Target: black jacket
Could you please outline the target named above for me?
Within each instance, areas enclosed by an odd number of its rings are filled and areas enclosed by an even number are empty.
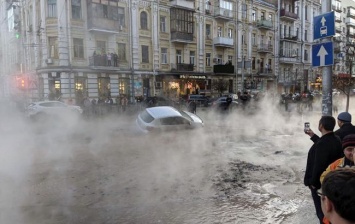
[[[334,132],[338,137],[339,135],[339,137],[342,141],[343,139],[346,135],[352,134],[355,134],[355,126],[354,126],[350,123],[344,123],[339,129]]]
[[[316,134],[311,139],[314,143],[310,149],[308,153],[307,163],[304,180],[304,186],[313,186],[318,189],[321,187],[320,178],[321,175],[331,163],[338,159],[342,157],[343,152],[341,142],[338,136],[337,137],[333,132],[323,135],[320,139]]]

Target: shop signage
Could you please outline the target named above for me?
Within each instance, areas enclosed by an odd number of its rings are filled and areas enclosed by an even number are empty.
[[[207,77],[203,75],[200,76],[196,75],[180,75],[180,79],[206,79]]]

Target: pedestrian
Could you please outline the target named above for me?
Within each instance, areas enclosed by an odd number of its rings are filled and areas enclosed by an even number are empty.
[[[333,224],[354,224],[355,222],[355,182],[355,168],[343,168],[341,169],[337,169],[328,173],[325,177],[322,186],[321,191],[318,192],[321,198],[321,207],[324,214],[327,219]]]
[[[197,106],[195,100],[194,102],[193,100],[189,102],[188,107],[188,111],[192,113],[196,114],[196,110]]]
[[[304,185],[310,189],[314,204],[316,212],[318,218],[320,223],[323,223],[323,218],[324,216],[321,207],[321,203],[320,198],[317,193],[317,189],[320,189],[321,185],[320,181],[320,177],[324,170],[333,162],[338,159],[342,157],[342,145],[340,140],[338,136],[333,132],[336,122],[334,117],[330,116],[322,116],[320,120],[319,119],[318,130],[321,132],[322,136],[320,137],[314,133],[311,129],[305,131],[305,133],[311,137],[311,139],[314,143],[310,149],[308,153],[306,169],[304,179]]]
[[[123,95],[123,97],[121,99],[121,104],[122,112],[125,112],[127,107],[128,101],[127,97],[125,96],[127,95]]]
[[[355,134],[355,125],[354,127],[351,123],[352,117],[350,113],[346,112],[342,112],[341,114],[340,112],[337,118],[337,123],[339,127],[339,129],[335,131],[335,133],[341,140],[346,136],[350,134]]]
[[[111,53],[107,53],[107,66],[111,66],[111,61],[112,57]]]

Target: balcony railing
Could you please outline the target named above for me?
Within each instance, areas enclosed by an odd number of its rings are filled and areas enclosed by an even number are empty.
[[[284,35],[281,35],[281,40],[295,41],[299,41],[298,36],[297,35],[293,35],[288,34]]]
[[[284,10],[286,9],[281,9],[280,12],[280,17],[283,19],[293,20],[297,20],[298,19],[298,15],[295,13]]]
[[[353,10],[349,9],[351,10],[347,13],[347,17],[355,18],[355,10]]]
[[[270,44],[260,44],[259,46],[258,44],[257,51],[260,52],[272,52],[273,50],[273,46]]]
[[[265,20],[258,20],[257,22],[257,26],[258,28],[267,29],[271,29],[273,28],[273,24],[271,20],[267,20],[263,19]]]
[[[300,59],[298,58],[300,57],[292,57],[280,56],[280,63],[293,63],[291,64],[296,63],[301,63]]]
[[[337,12],[342,12],[342,8],[340,6],[332,5],[332,10],[333,10]]]
[[[218,18],[223,18],[228,19],[228,20],[233,18],[233,14],[231,10],[223,8],[217,7],[216,9],[215,7],[214,16]]]
[[[342,32],[342,28],[341,25],[336,24],[335,26],[336,32]]]
[[[217,64],[219,65],[214,65],[213,68],[214,73],[234,73],[234,66],[231,64],[221,65],[223,64]]]
[[[193,10],[195,9],[194,2],[194,1],[178,0],[171,0],[170,2],[171,6],[176,6],[186,8]]]
[[[174,42],[192,42],[193,40],[193,34],[191,33],[185,33],[177,31],[171,31],[171,40]]]
[[[217,37],[213,39],[213,44],[216,46],[222,46],[229,47],[233,47],[233,42],[234,42],[232,38],[224,37]]]
[[[257,70],[260,75],[268,75],[272,74],[273,70],[270,68],[260,68]]]
[[[193,71],[194,69],[194,65],[192,64],[176,63],[178,64],[172,64],[172,66],[171,70],[174,71]]]
[[[103,66],[114,67],[118,67],[118,64],[119,60],[115,57],[111,57],[111,61],[110,62],[107,58],[107,55],[103,54],[104,55],[96,55],[89,57],[89,65],[92,66]]]

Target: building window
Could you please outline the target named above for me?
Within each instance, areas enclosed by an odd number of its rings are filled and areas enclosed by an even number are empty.
[[[57,9],[56,2],[58,1],[54,0],[49,0],[47,1],[48,13],[48,17],[55,18],[57,17]]]
[[[111,94],[111,90],[110,92],[111,87],[110,82],[110,78],[108,77],[99,77],[98,80],[98,91],[99,97],[103,97],[105,98],[110,96]]]
[[[218,26],[217,29],[217,36],[220,37],[222,36],[222,27]]]
[[[254,8],[252,11],[252,21],[256,21],[256,12]]]
[[[265,20],[265,12],[261,12],[261,18],[260,16],[261,20]]]
[[[305,20],[308,20],[308,8],[306,4],[305,9]]]
[[[83,39],[75,38],[73,39],[74,51],[74,57],[77,58],[84,58],[84,52]]]
[[[233,56],[232,55],[228,55],[228,61],[231,65],[233,61]]]
[[[165,34],[166,30],[166,17],[162,16],[160,18],[160,32],[164,32]]]
[[[190,64],[194,65],[195,63],[195,51],[190,51]]]
[[[124,27],[125,25],[125,13],[124,8],[120,7],[116,8],[118,9],[118,13],[117,17],[118,21],[118,24]]]
[[[161,48],[161,64],[167,64],[168,63],[167,60],[167,48]]]
[[[206,53],[206,66],[211,66],[211,53]]]
[[[50,58],[58,58],[58,38],[56,37],[48,37],[49,55]]]
[[[233,38],[233,31],[230,27],[228,30],[228,36],[229,38]]]
[[[142,45],[142,62],[145,63],[149,63],[149,51],[148,46]]]
[[[140,23],[141,29],[147,29],[148,27],[148,22],[147,13],[143,11],[142,13],[141,11],[140,18]]]
[[[222,64],[223,62],[223,60],[222,55],[217,55],[217,64]]]
[[[71,1],[72,13],[72,18],[75,19],[81,19],[81,0],[73,0]]]
[[[207,39],[211,39],[211,25],[210,24],[206,24],[206,35]]]
[[[273,17],[272,14],[269,14],[269,18],[268,16],[269,21],[273,21]]]
[[[96,41],[96,53],[99,54],[106,54],[106,42],[104,41]]]
[[[127,61],[126,56],[126,44],[124,43],[117,43],[118,55],[118,61]]]
[[[255,46],[256,44],[256,35],[254,32],[252,35],[252,45]]]
[[[307,61],[308,61],[308,52],[305,48],[304,55],[304,60]]]
[[[242,19],[247,19],[247,6],[244,2],[242,5]]]
[[[48,84],[49,92],[48,96],[49,100],[58,100],[61,96],[61,83],[60,74],[55,77],[49,77],[48,80]]]
[[[171,31],[181,33],[189,34],[193,34],[194,30],[194,18],[193,14],[194,12],[188,10],[177,8],[171,8],[170,11],[170,25]]]
[[[130,90],[130,79],[128,78],[120,78],[119,81],[119,93],[120,95],[124,95],[129,96]]]
[[[256,68],[256,58],[254,57],[252,57],[252,69],[255,70]]]
[[[305,38],[304,36],[305,40],[306,42],[307,40],[307,35],[308,37],[307,30],[305,30]]]
[[[179,50],[176,50],[176,62],[177,64],[181,64],[182,62],[182,53],[181,52],[183,51]]]
[[[93,17],[98,18],[104,18],[106,19],[118,21],[119,19],[119,12],[123,13],[121,9],[115,6],[109,5],[100,4],[96,3],[92,3],[92,12],[90,12]],[[121,24],[119,25],[125,25],[123,24],[125,23]],[[123,14],[124,16],[124,11]]]

